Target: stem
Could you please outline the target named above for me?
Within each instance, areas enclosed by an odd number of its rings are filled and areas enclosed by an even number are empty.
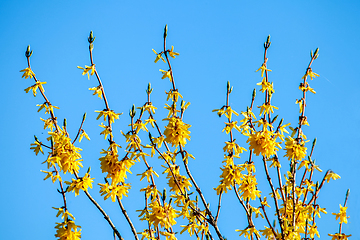
[[[123,206],[123,205],[120,198],[117,195],[117,200],[122,211],[122,212],[130,226],[133,234],[136,240],[138,240],[137,232],[127,213],[127,212]]]

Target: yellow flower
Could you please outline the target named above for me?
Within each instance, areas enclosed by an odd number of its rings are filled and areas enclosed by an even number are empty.
[[[148,129],[146,127],[146,121],[144,124],[141,120],[137,120],[135,124],[133,124],[133,128],[134,127],[136,133],[140,133],[139,132],[141,129],[147,132],[148,132]],[[131,125],[132,124],[128,125],[131,126]]]
[[[179,101],[178,100],[178,96],[179,97],[183,98],[181,94],[177,91],[179,90],[172,90],[172,89],[168,92],[165,91],[165,92],[167,95],[167,102],[170,98],[171,99],[175,102]]]
[[[263,88],[259,90],[264,93],[266,91],[268,91],[270,95],[271,94],[275,92],[273,88],[273,83],[271,83],[267,82],[265,76],[262,81],[263,82],[257,83],[257,85],[261,85],[262,87]]]
[[[32,90],[34,97],[36,96],[37,92],[36,92],[39,87],[42,91],[43,92],[45,91],[43,87],[42,88],[42,84],[46,84],[46,82],[43,82],[37,81],[35,84],[23,90],[27,93],[31,90]]]
[[[174,58],[176,58],[174,57],[179,55],[180,54],[173,51],[174,50],[174,46],[172,46],[171,50],[168,52],[171,57]]]
[[[223,147],[223,151],[229,153],[229,154],[232,153],[236,156],[237,156],[243,152],[244,151],[248,151],[245,148],[241,147],[236,143],[235,144],[235,140],[231,141],[233,142],[225,142],[226,145]]]
[[[284,156],[288,157],[289,160],[301,160],[305,158],[307,148],[303,145],[305,145],[305,142],[303,140],[299,145],[293,138],[289,136],[290,137],[286,138],[285,147],[286,153]]]
[[[44,153],[41,146],[41,142],[35,141],[35,142],[29,145],[33,146],[34,147],[30,147],[31,150],[32,148],[37,156],[40,151],[43,155]]]
[[[164,140],[165,140],[164,136],[161,136],[157,138],[152,138],[154,144],[157,144],[157,148],[160,148],[161,147]]]
[[[257,190],[257,184],[256,177],[253,175],[249,174],[247,175],[243,175],[243,179],[241,181],[239,185],[239,190],[241,194],[240,197],[247,201],[251,199],[255,201],[256,197],[260,197],[261,195],[261,191]]]
[[[327,180],[328,184],[330,180],[330,179],[337,180],[335,179],[340,179],[341,177],[337,174],[330,170],[328,174],[326,175],[325,180]]]
[[[307,82],[305,85],[305,87],[303,83],[301,83],[299,87],[300,90],[304,92],[310,91],[311,92],[315,94],[316,94],[316,91],[312,88],[311,88]]]
[[[106,139],[109,134],[112,138],[112,135],[113,137],[112,132],[109,126],[105,126],[102,122],[100,126],[99,124],[99,126],[105,129],[100,133],[100,135],[104,135],[104,139]]]
[[[318,233],[317,227],[315,222],[314,221],[313,225],[310,226],[308,232],[308,233],[313,240],[315,234],[316,235],[317,235],[318,238],[320,238],[319,231]]]
[[[58,224],[54,227],[57,229],[56,232],[55,237],[56,237],[60,240],[80,240],[81,236],[81,229],[79,230],[77,229],[81,227],[77,225],[75,225],[74,221],[63,220],[65,221],[62,223],[56,223]]]
[[[160,191],[158,190],[157,190],[156,186],[152,185],[148,185],[147,187],[140,190],[140,192],[145,192],[146,198],[149,198],[151,195],[154,199],[157,198],[158,194],[161,195]]]
[[[152,111],[153,114],[155,114],[155,109],[158,109],[154,106],[153,106],[151,102],[147,102],[144,106],[144,111],[148,111],[150,115]]]
[[[88,75],[88,79],[90,79],[90,75],[94,75],[95,71],[95,64],[93,64],[90,66],[85,65],[85,68],[78,66],[76,67],[78,68],[83,70],[82,76],[83,75],[87,74]]]
[[[243,230],[239,230],[237,229],[234,231],[241,232],[239,236],[245,235],[243,236],[249,239],[249,240],[251,239],[253,234],[255,234],[259,237],[257,238],[260,238],[260,234],[259,233],[255,228],[256,227],[249,227]]]
[[[332,237],[332,240],[348,240],[348,237],[353,236],[350,234],[351,235],[347,235],[343,233],[339,234],[341,233],[337,233],[333,234],[327,234]]]
[[[81,161],[81,155],[78,153],[82,150],[76,147],[72,144],[71,140],[67,135],[65,131],[60,129],[60,132],[51,132],[47,133],[53,138],[54,145],[54,149],[50,158],[44,162],[48,162],[48,167],[51,167],[51,162],[56,162],[64,173],[68,172],[72,173],[76,172],[77,173],[82,166]]]
[[[265,116],[265,114],[274,113],[274,110],[272,109],[278,109],[277,107],[273,106],[269,103],[265,103],[261,106],[258,106],[259,109],[260,107],[260,115],[264,114]]]
[[[160,59],[165,63],[166,63],[163,57],[162,56],[162,52],[158,54],[153,48],[152,50],[157,56],[154,62],[157,63],[159,59],[160,61]]]
[[[30,78],[28,77],[33,78],[33,76],[35,76],[34,72],[30,69],[32,68],[27,67],[29,68],[26,68],[22,70],[20,70],[20,72],[24,72],[22,76],[23,79],[25,76],[25,79]]]
[[[226,107],[226,110],[223,111],[226,117],[231,121],[232,114],[235,114],[236,116],[240,116],[239,115],[236,111],[232,110],[230,106]]]
[[[306,74],[301,78],[305,80],[307,77],[308,76],[310,76],[311,80],[313,80],[313,78],[318,77],[320,76],[318,74],[313,72],[311,68],[310,67],[306,73]]]
[[[164,236],[165,236],[166,240],[177,240],[176,236],[175,238],[175,233],[171,232],[166,232],[160,231],[160,234]]]
[[[221,117],[225,112],[224,108],[226,107],[224,105],[223,107],[219,109],[215,109],[211,111],[213,112],[217,112],[218,116]]]
[[[267,130],[267,128],[264,128],[264,130],[250,134],[248,139],[247,142],[250,146],[249,147],[250,150],[254,150],[254,154],[258,155],[260,154],[265,157],[269,157],[273,155],[281,148],[280,143],[276,142],[276,138],[272,136],[275,134],[271,131]]]
[[[43,179],[45,180],[49,178],[51,178],[53,183],[55,183],[56,180],[62,181],[62,180],[59,174],[55,174],[55,176],[52,174],[55,172],[51,172],[40,170],[42,172],[47,173],[46,177]]]
[[[79,191],[81,190],[86,191],[89,187],[92,188],[92,183],[94,178],[90,178],[90,177],[89,173],[86,173],[84,177],[76,179],[72,179],[72,182],[65,181],[65,183],[69,185],[68,189],[67,190],[68,192],[72,191],[74,192],[75,190],[75,196],[79,195]]]
[[[265,227],[265,229],[263,230],[259,230],[263,236],[265,236],[268,240],[272,240],[275,239],[274,236],[274,234],[271,228]]]
[[[53,122],[51,118],[45,120],[41,118],[40,118],[44,123],[44,129],[49,128],[51,132],[54,128],[55,128]]]
[[[104,200],[108,199],[110,196],[112,200],[114,203],[116,199],[116,197],[119,197],[121,200],[123,196],[126,196],[127,198],[127,194],[130,188],[130,184],[123,183],[113,186],[115,185],[109,185],[108,183],[104,184],[99,183],[98,185],[102,186],[100,190],[101,196],[105,195]]]
[[[81,129],[82,133],[80,135],[79,141],[80,143],[83,137],[84,137],[88,140],[90,141],[90,139],[88,135],[86,134],[85,130]]]
[[[156,201],[156,200],[149,204],[149,222],[155,227],[153,228],[157,228],[160,223],[161,228],[162,227],[169,228],[174,225],[176,224],[175,217],[176,219],[177,215],[178,211],[177,211],[169,204],[165,202],[163,207],[160,205],[158,201]]]
[[[93,90],[94,91],[93,95],[97,94],[100,99],[102,99],[102,90],[101,86],[96,86],[98,87],[89,88],[89,90]]]
[[[264,62],[261,67],[257,70],[256,71],[257,73],[260,69],[261,71],[261,77],[263,77],[264,72],[267,71],[273,71],[271,70],[266,68],[266,64]]]
[[[169,190],[179,194],[183,191],[190,190],[191,185],[192,186],[190,182],[190,179],[185,177],[186,176],[182,176],[179,171],[180,167],[175,165],[170,165],[170,168],[166,168],[166,169],[163,173],[163,174],[167,173],[168,184],[171,189]],[[175,174],[175,178],[174,176]],[[179,188],[180,186],[180,190]]]
[[[294,103],[299,104],[299,107],[300,111],[298,112],[302,113],[304,108],[304,103],[303,99],[299,99],[301,100],[296,100],[296,102]]]
[[[154,171],[152,167],[150,167],[150,168],[146,170],[146,171],[141,174],[137,174],[137,176],[141,176],[140,181],[146,177],[148,182],[150,183],[150,178],[153,174],[158,177],[160,176]]]
[[[340,217],[340,222],[339,222],[340,224],[343,223],[347,224],[347,218],[350,218],[346,216],[346,213],[347,207],[342,207],[340,203],[339,205],[340,207],[340,211],[337,215],[337,213],[331,213],[336,216],[336,219],[337,221]]]
[[[119,116],[123,113],[116,113],[112,110],[106,111],[108,110],[105,110],[101,111],[94,111],[100,114],[96,117],[97,121],[99,118],[103,116],[104,117],[104,121],[106,121],[106,118],[107,116],[110,122],[110,124],[115,122],[114,121],[117,119],[119,119]]]
[[[188,142],[185,140],[190,140],[190,131],[187,129],[192,126],[191,125],[183,123],[183,122],[180,118],[174,117],[163,119],[169,121],[168,125],[165,128],[164,135],[166,136],[165,141],[169,143],[173,146],[178,146],[179,144],[183,146]]]
[[[176,105],[174,101],[172,105],[172,106],[167,105],[169,104],[164,104],[167,106],[163,107],[169,111],[167,118],[168,118],[173,115],[176,116],[176,113],[181,111],[176,109]]]
[[[59,107],[51,105],[50,103],[45,103],[47,102],[44,103],[39,105],[39,104],[35,105],[40,107],[39,108],[37,112],[40,112],[44,107],[45,109],[45,114],[50,114],[51,111],[53,114],[53,109],[56,108],[56,109],[60,109]]]
[[[226,126],[225,127],[222,131],[222,132],[225,131],[226,131],[227,134],[229,134],[232,129],[233,128],[234,128],[240,132],[241,132],[241,128],[240,130],[239,126],[235,125],[237,124],[237,121],[233,122],[227,123],[225,121]]]
[[[163,74],[162,79],[169,78],[170,82],[172,81],[171,72],[171,70],[167,71],[165,71],[161,69],[158,71],[161,71]]]
[[[222,170],[222,174],[220,176],[220,182],[219,186],[214,189],[217,191],[217,195],[218,195],[222,192],[228,193],[227,192],[227,190],[231,190],[234,183],[239,184],[240,184],[242,179],[244,175],[240,172],[244,170],[244,167],[239,165],[225,165],[224,168],[219,168]]]
[[[70,217],[74,220],[75,220],[74,216],[62,207],[60,208],[51,207],[54,209],[59,211],[58,212],[56,216],[57,217],[59,217],[61,214],[61,218],[66,220],[66,218],[67,220],[69,216]]]

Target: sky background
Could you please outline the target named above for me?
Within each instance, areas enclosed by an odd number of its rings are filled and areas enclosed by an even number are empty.
[[[184,115],[184,121],[191,125],[191,140],[185,147],[197,159],[190,162],[190,168],[213,211],[217,204],[217,196],[213,188],[218,185],[224,142],[229,138],[223,131],[225,118],[219,118],[212,110],[225,104],[226,82],[230,81],[234,89],[230,99],[231,107],[240,113],[250,104],[252,91],[261,80],[260,73],[254,73],[263,63],[263,44],[270,33],[272,42],[268,55],[269,80],[274,82],[275,93],[271,102],[280,109],[276,113],[286,122],[296,126],[299,113],[295,100],[302,97],[298,87],[310,59],[310,51],[319,47],[320,56],[313,64],[313,71],[321,76],[310,82],[317,94],[308,94],[306,112],[310,126],[303,130],[311,141],[317,137],[318,142],[313,156],[324,172],[314,175],[315,180],[321,180],[326,170],[331,169],[342,177],[325,185],[320,193],[319,204],[329,212],[317,221],[321,238],[330,239],[326,234],[337,232],[339,225],[331,213],[339,211],[339,203],[343,204],[346,190],[351,188],[348,203],[349,224],[343,226],[343,232],[353,235],[351,239],[360,239],[358,228],[360,224],[359,147],[360,116],[359,111],[359,51],[360,2],[355,1],[113,1],[24,1],[0,1],[0,63],[3,90],[1,96],[0,140],[1,146],[0,189],[0,239],[53,239],[55,233],[56,211],[51,207],[62,207],[62,197],[57,192],[58,184],[43,180],[46,166],[41,164],[47,156],[37,156],[29,149],[35,134],[43,142],[48,135],[39,117],[45,118],[44,112],[38,113],[36,105],[44,102],[39,94],[35,99],[31,93],[26,94],[23,90],[33,84],[33,79],[22,79],[19,70],[28,67],[24,53],[29,43],[34,52],[31,58],[32,68],[40,81],[46,81],[45,90],[52,104],[61,108],[55,112],[60,122],[67,117],[69,135],[75,136],[84,112],[88,115],[84,128],[92,140],[75,144],[82,149],[83,165],[80,175],[84,174],[90,165],[96,182],[90,192],[107,212],[125,239],[133,239],[130,230],[117,204],[108,200],[104,202],[98,192],[104,176],[99,167],[99,153],[108,143],[99,134],[101,130],[94,111],[104,109],[103,103],[87,89],[98,85],[94,76],[89,81],[76,66],[90,65],[87,38],[91,29],[95,34],[94,60],[104,85],[111,110],[124,113],[113,127],[116,142],[125,147],[120,131],[128,131],[128,112],[132,105],[141,106],[146,102],[145,88],[150,81],[153,87],[152,102],[158,109],[155,116],[160,123],[167,113],[163,108],[166,98],[165,92],[172,87],[167,79],[161,80],[160,68],[167,68],[163,62],[154,63],[155,55],[151,49],[161,51],[164,24],[168,24],[168,47],[174,46],[179,55],[172,63],[176,84],[185,101],[192,103]],[[77,224],[82,226],[82,239],[112,239],[112,231],[100,214],[82,192],[78,197],[67,193],[69,211],[75,216]],[[224,195],[219,222],[220,231],[229,239],[237,239],[238,233],[234,230],[247,228],[245,213],[232,192]],[[139,174],[146,170],[143,163],[136,163],[127,182],[133,183],[133,188],[123,203],[139,232],[146,226],[139,222],[135,211],[144,207],[143,195],[137,191],[146,185],[145,181],[139,183]],[[269,191],[260,158],[255,158],[259,188],[265,196]],[[161,160],[148,159],[158,173],[162,173]],[[235,137],[241,146],[247,147],[246,139],[235,132]],[[258,90],[255,105],[262,105],[262,94]],[[178,239],[188,239],[188,234],[182,234]],[[283,166],[287,166],[287,159],[281,159]],[[248,158],[245,154],[238,164]],[[67,174],[65,179],[69,180],[71,176]]]

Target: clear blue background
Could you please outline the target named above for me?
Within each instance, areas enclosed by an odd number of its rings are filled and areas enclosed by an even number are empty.
[[[304,129],[310,140],[317,136],[318,143],[313,156],[323,170],[331,169],[342,177],[325,185],[320,194],[320,205],[329,212],[317,221],[321,238],[330,239],[326,234],[337,232],[339,226],[331,212],[339,212],[339,203],[343,204],[346,189],[351,189],[348,205],[349,224],[343,226],[343,232],[353,235],[352,239],[359,239],[360,210],[359,203],[359,95],[359,1],[111,1],[104,1],[0,1],[0,67],[2,75],[1,113],[0,124],[1,128],[0,209],[0,239],[53,239],[55,233],[56,211],[50,207],[62,207],[62,200],[51,181],[43,181],[45,165],[40,165],[46,156],[37,156],[29,149],[34,134],[44,142],[47,134],[40,119],[45,117],[43,113],[37,113],[36,105],[44,102],[39,95],[35,99],[31,93],[25,94],[24,89],[33,84],[33,79],[22,79],[19,71],[27,66],[24,53],[29,43],[34,52],[31,58],[32,68],[39,80],[47,82],[45,89],[51,103],[62,108],[55,112],[60,122],[66,117],[70,134],[74,137],[84,112],[89,113],[84,128],[91,138],[90,142],[85,140],[76,145],[83,149],[83,175],[89,165],[97,182],[102,182],[103,175],[99,169],[99,152],[108,145],[99,134],[101,130],[94,110],[103,110],[103,103],[87,89],[98,85],[94,76],[89,82],[76,66],[89,65],[87,36],[92,29],[95,36],[94,61],[102,79],[111,109],[124,113],[114,126],[116,142],[126,146],[119,130],[128,131],[128,111],[133,103],[138,107],[146,102],[145,90],[149,81],[153,86],[152,102],[158,109],[156,117],[159,121],[167,115],[163,108],[170,85],[168,80],[161,80],[160,68],[167,68],[163,63],[154,64],[155,56],[151,49],[161,50],[164,24],[169,26],[168,45],[181,55],[172,61],[176,84],[185,101],[190,101],[191,105],[185,114],[184,121],[191,124],[191,141],[185,148],[197,158],[189,162],[192,172],[215,212],[218,197],[213,189],[218,185],[224,142],[229,138],[222,132],[225,119],[220,119],[211,110],[223,106],[225,102],[226,81],[230,81],[234,88],[230,101],[233,108],[239,112],[245,110],[251,99],[251,91],[261,79],[260,74],[255,72],[263,62],[263,43],[270,33],[272,44],[268,53],[268,67],[273,71],[268,75],[276,88],[272,103],[279,108],[278,114],[293,125],[297,124],[298,108],[294,101],[302,96],[298,86],[307,66],[311,49],[320,48],[320,57],[313,63],[313,70],[321,76],[310,82],[317,94],[309,94],[306,112],[310,126]],[[100,214],[82,193],[76,199],[71,192],[67,198],[70,212],[76,217],[76,224],[82,226],[82,239],[112,239],[112,231]],[[239,234],[233,230],[247,228],[245,213],[231,192],[224,196],[219,221],[221,232],[229,239],[236,239]],[[100,187],[95,184],[91,194],[100,202],[120,231],[125,239],[133,239],[130,230],[116,203],[104,202],[98,193]],[[137,191],[147,183],[136,184],[123,202],[139,232],[146,226],[139,222],[135,210],[143,208],[143,195]],[[265,196],[269,190],[262,165],[257,164],[257,175],[260,189]],[[146,170],[143,163],[137,163],[127,182],[137,183],[140,178],[135,175]],[[148,159],[158,173],[162,173],[161,160]],[[237,143],[246,147],[245,138],[236,133]],[[256,105],[262,105],[262,95],[259,91]],[[178,239],[188,239],[188,234],[182,234]],[[322,174],[315,174],[315,179],[321,181]],[[164,187],[158,179],[159,188]],[[247,158],[246,153],[239,163]],[[286,168],[286,159],[281,161]],[[262,163],[257,157],[255,162]]]

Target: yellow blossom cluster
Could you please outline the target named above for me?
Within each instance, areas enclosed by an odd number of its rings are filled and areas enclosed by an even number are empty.
[[[185,146],[187,142],[187,140],[190,140],[190,131],[187,129],[191,127],[191,125],[187,124],[185,124],[180,118],[174,117],[163,119],[169,121],[168,125],[166,126],[165,127],[164,135],[166,136],[165,141],[169,143],[173,146],[177,146],[180,144],[181,146]]]
[[[299,144],[296,140],[289,136],[289,137],[286,138],[285,146],[286,154],[283,156],[288,157],[289,160],[293,160],[297,161],[298,160],[300,161],[305,158],[307,148],[303,145],[305,145],[305,142],[303,141]]]
[[[90,178],[90,174],[88,173],[86,173],[84,177],[76,179],[72,179],[72,181],[71,182],[67,181],[64,182],[69,185],[68,189],[67,190],[68,192],[73,191],[75,191],[75,196],[79,195],[79,191],[82,190],[87,191],[88,188],[92,188],[92,183],[94,178]]]
[[[265,157],[269,157],[273,155],[281,148],[280,143],[276,141],[276,136],[277,136],[273,131],[269,131],[266,127],[261,131],[254,131],[253,133],[249,134],[249,137],[247,141],[249,144],[249,149],[253,151],[256,156],[260,155],[260,154]]]
[[[168,186],[170,187],[170,191],[172,191],[176,193],[179,193],[186,192],[187,189],[189,191],[192,184],[190,183],[190,179],[180,174],[180,167],[175,165],[170,165],[170,167],[166,168],[163,174],[167,173],[166,179],[167,177],[168,181]]]
[[[82,166],[80,153],[81,149],[74,146],[70,139],[67,135],[65,131],[60,129],[59,131],[49,132],[50,137],[54,143],[53,152],[50,154],[48,159],[43,163],[47,162],[48,168],[52,167],[56,163],[64,173],[70,172],[72,174],[77,173]]]

